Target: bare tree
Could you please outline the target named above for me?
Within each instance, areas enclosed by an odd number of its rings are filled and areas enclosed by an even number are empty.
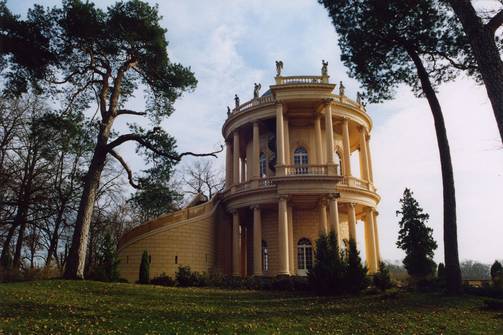
[[[183,180],[186,185],[186,193],[193,195],[201,194],[205,195],[210,200],[216,193],[223,190],[225,181],[222,169],[214,166],[213,161],[206,159],[202,159],[193,162],[183,169]]]

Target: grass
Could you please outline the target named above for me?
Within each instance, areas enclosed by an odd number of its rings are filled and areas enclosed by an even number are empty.
[[[482,299],[473,296],[447,297],[436,294],[422,294],[402,292],[395,294],[364,295],[359,297],[320,298],[304,294],[277,292],[239,291],[199,288],[174,288],[125,284],[113,284],[85,281],[80,282],[55,280],[22,283],[0,284],[0,334],[216,334],[455,334],[503,334],[503,314],[484,310]]]

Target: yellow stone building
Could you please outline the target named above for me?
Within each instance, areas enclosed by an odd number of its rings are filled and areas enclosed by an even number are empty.
[[[377,271],[380,259],[376,207],[380,199],[373,182],[372,163],[369,143],[372,121],[357,97],[356,102],[346,96],[341,82],[337,90],[327,74],[327,63],[323,62],[321,76],[282,76],[282,62],[277,62],[275,82],[264,95],[259,96],[260,85],[255,84],[254,98],[240,105],[237,95],[234,109],[229,111],[222,130],[226,145],[226,189],[209,201],[162,216],[139,226],[125,234],[119,243],[120,271],[122,276],[132,282],[138,280],[140,258],[145,249],[151,257],[151,277],[164,273],[173,276],[179,265],[189,265],[192,270],[210,273],[215,272],[240,276],[306,275],[313,262],[314,244],[320,233],[335,230],[343,249],[350,238],[356,239],[356,226],[359,221],[364,225],[364,241],[357,241],[359,246],[364,245],[366,262],[371,274]],[[351,155],[359,155],[359,172],[351,163]]]

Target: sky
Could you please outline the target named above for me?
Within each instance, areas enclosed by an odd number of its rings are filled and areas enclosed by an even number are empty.
[[[314,75],[319,74],[322,60],[327,60],[331,83],[343,80],[348,97],[355,96],[359,88],[358,82],[348,77],[346,69],[341,62],[336,33],[324,8],[313,0],[223,0],[207,1],[185,0],[158,1],[163,26],[167,28],[168,52],[171,60],[192,67],[199,85],[176,102],[174,114],[162,124],[177,140],[180,151],[188,150],[202,152],[212,151],[223,143],[221,127],[226,117],[226,105],[233,106],[233,97],[236,92],[244,103],[252,97],[254,83],[262,82],[262,90],[273,83],[275,72],[275,59],[284,61],[284,75]],[[460,260],[477,260],[487,263],[503,258],[503,214],[498,207],[503,205],[503,152],[493,113],[484,88],[470,79],[460,76],[457,80],[440,87],[438,96],[443,109],[452,156],[456,189],[459,251]],[[367,110],[374,122],[370,141],[374,171],[374,180],[382,199],[378,207],[378,222],[381,253],[384,260],[401,260],[405,254],[396,247],[399,219],[394,215],[405,187],[410,187],[423,209],[431,215],[428,225],[432,227],[439,246],[434,256],[437,263],[443,259],[442,226],[442,188],[439,157],[432,116],[426,100],[414,97],[409,88],[404,86],[397,88],[394,99],[381,104],[368,105]],[[53,6],[61,1],[8,0],[7,5],[14,13],[23,15],[34,3]],[[137,171],[143,166],[130,146],[122,150]],[[131,108],[142,109],[142,100],[138,98],[130,103]],[[363,241],[363,226],[358,224],[358,240]],[[113,1],[95,1],[103,8]],[[216,164],[222,166],[225,158],[223,153]],[[123,129],[125,124],[117,124],[117,130]]]

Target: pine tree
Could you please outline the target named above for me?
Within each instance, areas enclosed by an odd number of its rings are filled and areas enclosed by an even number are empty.
[[[339,250],[337,236],[333,231],[328,234],[321,234],[316,243],[315,261],[313,267],[309,270],[308,277],[310,285],[317,294],[324,295],[333,295],[342,293],[344,290],[344,278],[346,265],[343,258]]]
[[[441,280],[445,280],[445,265],[443,263],[439,263],[437,269],[437,278]]]
[[[500,262],[496,260],[492,265],[490,271],[491,276],[492,280],[494,280],[499,276],[503,276],[503,267]]]
[[[148,252],[145,250],[142,255],[140,266],[139,279],[139,283],[142,284],[147,284],[150,282],[149,275],[149,271],[150,265]]]
[[[355,239],[350,239],[349,244],[349,249],[347,259],[347,269],[345,279],[346,287],[349,293],[355,294],[368,287],[369,283],[369,279],[367,276],[367,267],[363,266],[357,248]]]
[[[389,271],[384,262],[381,262],[379,267],[379,271],[375,274],[373,278],[373,282],[374,286],[383,291],[392,287],[392,284]]]
[[[401,205],[401,209],[395,213],[402,218],[399,223],[400,228],[398,237],[397,246],[405,251],[406,255],[403,263],[410,276],[417,278],[425,277],[433,274],[435,264],[433,260],[434,251],[437,247],[437,243],[433,239],[432,234],[433,230],[425,225],[430,216],[426,213],[423,213],[423,209],[419,205],[417,201],[413,198],[413,194],[410,189],[406,188],[400,201]]]

